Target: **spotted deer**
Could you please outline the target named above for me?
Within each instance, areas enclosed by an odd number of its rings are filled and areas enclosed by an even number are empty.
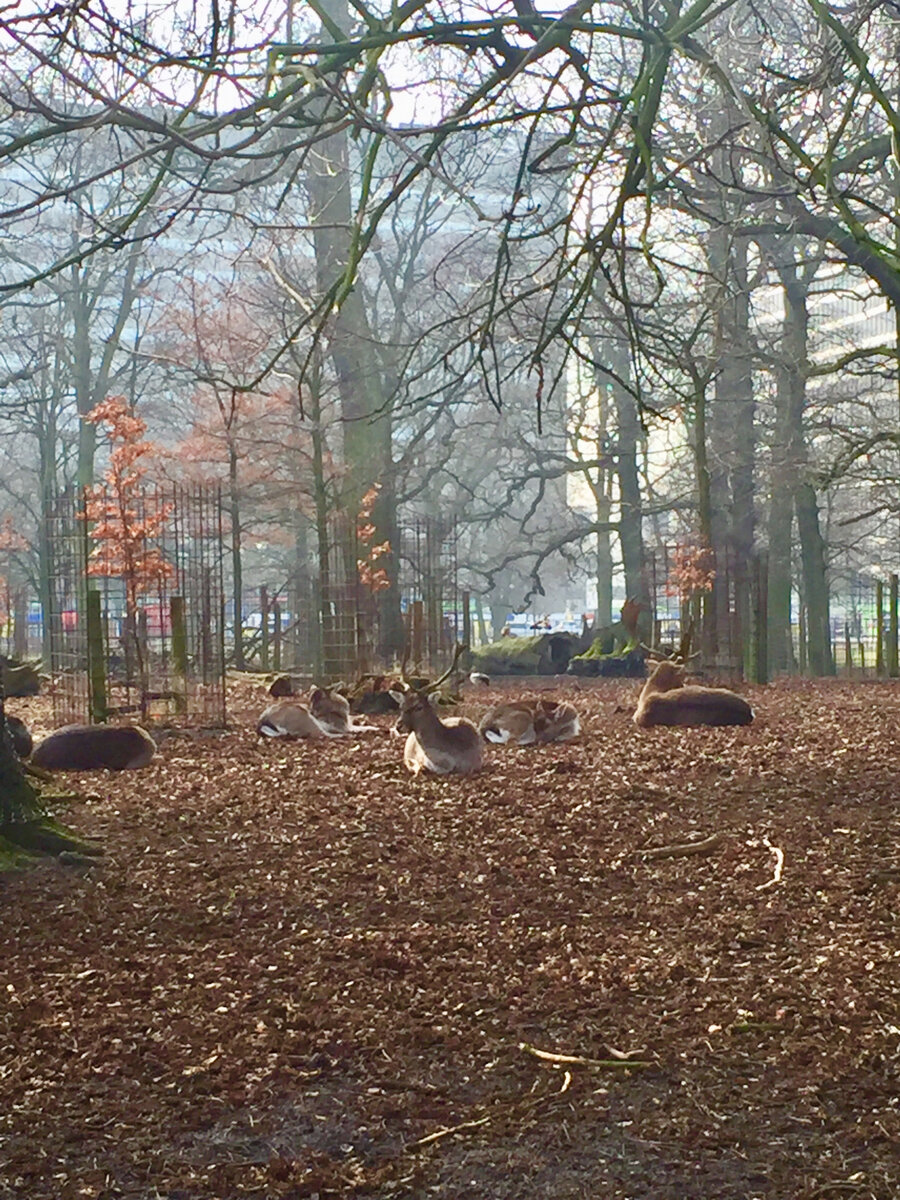
[[[308,694],[308,703],[311,714],[325,730],[335,736],[348,736],[363,732],[381,732],[380,727],[371,725],[354,724],[351,719],[350,701],[334,687],[328,688],[313,686]]]
[[[571,740],[579,735],[580,729],[580,719],[575,709],[568,703],[545,699],[504,703],[495,706],[486,713],[479,724],[479,731],[486,741],[496,743],[513,743],[521,746]]]
[[[458,645],[450,668],[436,681],[415,688],[408,682],[404,663],[401,668],[402,690],[396,690],[391,693],[401,708],[396,728],[408,731],[404,749],[404,763],[413,776],[425,771],[437,774],[468,774],[476,772],[483,767],[483,753],[481,736],[473,723],[465,718],[454,717],[443,719],[438,716],[429,699],[454,672],[460,657],[467,647]]]
[[[256,729],[259,736],[292,739],[339,737],[344,734],[332,732],[322,725],[304,704],[290,700],[280,700],[266,708],[259,718]]]

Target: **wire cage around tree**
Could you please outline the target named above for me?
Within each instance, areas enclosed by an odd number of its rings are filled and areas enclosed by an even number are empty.
[[[222,503],[219,488],[201,485],[144,485],[128,499],[128,518],[119,530],[91,516],[118,502],[101,483],[86,493],[72,490],[58,496],[48,510],[45,525],[47,572],[45,595],[45,662],[52,676],[51,693],[56,723],[112,720],[123,717],[145,721],[211,725],[225,724],[225,655]]]

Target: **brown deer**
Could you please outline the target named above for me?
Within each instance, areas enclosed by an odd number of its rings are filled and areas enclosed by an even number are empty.
[[[256,730],[258,736],[292,739],[338,737],[344,734],[332,732],[320,723],[305,705],[292,700],[280,700],[265,709],[258,720]]]
[[[121,770],[142,768],[150,762],[156,750],[156,742],[141,726],[68,725],[55,731],[37,745],[32,756],[34,766],[52,770],[91,770],[98,769]]]
[[[405,658],[401,670],[402,689],[391,693],[401,708],[396,728],[409,731],[404,748],[404,764],[414,776],[424,770],[437,774],[468,774],[480,770],[483,765],[482,741],[476,726],[468,719],[452,717],[442,720],[435,711],[429,699],[454,672],[460,657],[467,647],[458,645],[450,668],[435,682],[414,688],[407,680]]]
[[[744,698],[727,689],[684,684],[684,667],[672,660],[660,661],[643,687],[633,719],[639,727],[662,726],[718,726],[751,724],[753,717],[753,710]]]
[[[580,721],[577,711],[569,704],[545,699],[534,701],[524,701],[499,704],[490,709],[484,716],[479,724],[479,731],[486,741],[496,743],[515,743],[521,746],[571,740],[579,735]]]
[[[318,723],[328,732],[336,736],[348,736],[363,732],[381,732],[380,727],[369,725],[352,723],[350,714],[351,710],[349,700],[334,687],[328,688],[313,686],[310,690],[308,698],[309,710]]]

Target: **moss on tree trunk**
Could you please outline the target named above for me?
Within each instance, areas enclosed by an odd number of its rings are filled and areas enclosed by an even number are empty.
[[[5,717],[3,689],[0,682],[0,869],[20,866],[35,854],[59,854],[65,851],[72,851],[86,856],[102,853],[98,848],[74,836],[46,815],[40,794],[26,774],[16,753]]]

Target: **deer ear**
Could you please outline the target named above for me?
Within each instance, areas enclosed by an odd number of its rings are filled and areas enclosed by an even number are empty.
[[[404,699],[407,693],[391,689],[389,691],[389,695],[402,707]]]
[[[322,689],[314,685],[310,690],[308,699],[311,702],[324,696],[325,694]]]

